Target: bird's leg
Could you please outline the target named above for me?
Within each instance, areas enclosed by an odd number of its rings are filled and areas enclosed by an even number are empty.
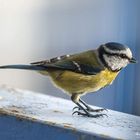
[[[79,97],[79,102],[80,102],[85,106],[87,111],[92,112],[101,112],[105,110],[107,111],[108,110],[104,108],[98,109],[94,109],[92,108],[81,99]]]
[[[76,111],[74,111],[73,114],[77,114],[76,113],[79,115],[90,117],[97,118],[97,117],[101,117],[107,114],[96,114],[94,115],[89,112],[88,111],[88,110],[83,107],[79,102],[80,97],[79,96],[78,94],[73,94],[71,98],[71,99],[80,109],[81,110],[84,112]]]

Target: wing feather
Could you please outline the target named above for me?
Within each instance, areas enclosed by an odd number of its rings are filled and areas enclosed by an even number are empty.
[[[32,63],[30,64],[32,65],[45,67],[47,69],[65,70],[67,70],[79,73],[90,75],[95,75],[100,72],[103,68],[104,67],[100,67],[99,63],[95,62],[98,60],[95,60],[95,54],[93,58],[93,51],[91,54],[91,51],[87,51],[89,52],[84,52],[84,54],[82,53],[74,55],[64,55],[59,57],[51,58],[53,59],[38,62]],[[92,58],[91,56],[92,54]]]

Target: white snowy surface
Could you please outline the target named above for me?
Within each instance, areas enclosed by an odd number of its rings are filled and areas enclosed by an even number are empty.
[[[63,99],[45,95],[38,93],[34,93],[34,92],[16,89],[4,87],[0,86],[0,114],[3,114],[33,121],[43,123],[47,125],[51,125],[67,129],[71,129],[73,131],[78,131],[88,135],[88,134],[93,135],[104,138],[119,139],[125,139],[136,140],[140,139],[140,117],[123,113],[115,111],[109,110],[107,111],[109,112],[104,111],[108,116],[109,117],[103,116],[105,117],[95,118],[91,118],[74,115],[72,117],[72,109],[75,105],[70,101]],[[92,106],[96,109],[98,107]]]

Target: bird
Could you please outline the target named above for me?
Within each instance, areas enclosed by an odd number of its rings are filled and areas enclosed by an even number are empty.
[[[135,63],[137,62],[135,58],[133,58],[132,53],[129,47],[126,45],[116,42],[108,42],[103,44],[102,44],[98,47],[95,49],[89,50],[82,52],[74,54],[68,55],[64,55],[47,60],[30,63],[29,65],[18,64],[14,65],[6,65],[0,66],[0,69],[18,69],[33,70],[39,72],[39,73],[50,77],[53,84],[60,89],[61,89],[70,96],[72,101],[76,104],[76,106],[73,110],[73,114],[77,114],[83,116],[97,118],[106,115],[105,113],[101,113],[105,110],[104,108],[96,109],[93,108],[81,99],[81,95],[82,96],[88,93],[93,93],[107,86],[111,85],[121,70],[126,67],[129,63]],[[74,110],[77,108],[79,110]]]

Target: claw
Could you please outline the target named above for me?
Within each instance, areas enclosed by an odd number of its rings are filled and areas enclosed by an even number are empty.
[[[108,115],[106,114],[101,114],[104,116],[108,117]]]
[[[73,111],[76,109],[80,110],[81,109],[77,106],[76,105],[73,109]]]
[[[104,108],[100,109],[93,109],[89,107],[88,109],[87,107],[87,111],[92,112],[97,112],[108,111],[108,110]]]
[[[108,109],[104,108],[103,107],[103,111],[109,112],[108,111]]]
[[[105,114],[98,114],[94,115],[89,113],[84,113],[79,111],[75,111],[71,114],[73,115],[77,113],[77,115],[80,115],[90,117],[97,118],[107,116],[105,117],[109,117]]]
[[[100,114],[99,113],[100,117],[104,117],[104,116],[108,117],[108,115],[104,114]]]
[[[92,112],[100,112],[104,111],[108,112],[109,111],[105,108],[97,109],[93,109],[90,107],[86,109],[87,111]],[[82,110],[80,107],[76,106],[73,108],[73,112],[75,109]]]
[[[79,111],[75,111],[71,114],[73,115],[77,113],[77,115],[79,115]]]

